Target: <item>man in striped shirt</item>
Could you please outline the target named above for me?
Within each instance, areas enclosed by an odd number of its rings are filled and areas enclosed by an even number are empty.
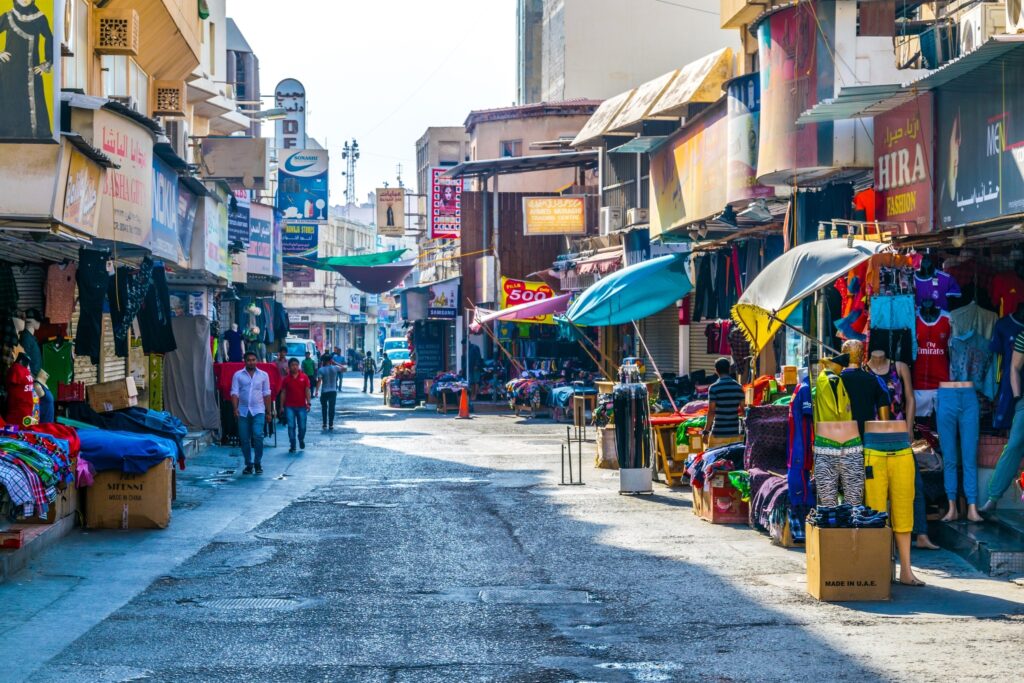
[[[718,359],[715,364],[716,373],[719,378],[708,390],[709,407],[704,434],[707,438],[707,447],[710,448],[740,441],[739,416],[745,407],[745,393],[743,388],[731,375],[731,360],[723,357]]]

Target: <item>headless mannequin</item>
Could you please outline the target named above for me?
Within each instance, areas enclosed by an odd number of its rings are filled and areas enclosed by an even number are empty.
[[[916,275],[922,279],[931,279],[935,273],[935,266],[931,256],[926,254],[922,259],[921,264]]]
[[[840,444],[846,444],[854,440],[860,440],[859,424],[853,420],[824,420],[814,422],[815,437],[821,437]],[[839,384],[842,380],[838,373],[848,361],[840,364],[831,360],[822,360],[822,367],[829,379],[830,389],[823,388],[818,391],[836,391]],[[823,455],[816,453],[815,458],[815,477],[819,479],[819,505],[832,505],[837,504],[838,500],[826,500],[823,492],[825,488],[821,481],[823,469],[820,465],[823,461]],[[838,493],[840,475],[837,473],[830,487],[833,493]],[[862,455],[859,455],[860,461],[858,467],[862,478],[863,468]],[[833,463],[832,470],[841,470],[843,466]],[[849,501],[859,504],[863,503],[861,492],[861,500]],[[844,490],[844,498],[851,492]],[[858,486],[863,493],[863,483]]]
[[[955,389],[974,388],[974,383],[966,381],[948,381],[939,383],[939,388],[946,389]],[[941,521],[948,522],[957,521],[959,518],[959,514],[955,500],[949,500],[948,512],[941,519]],[[968,507],[967,519],[972,522],[981,522],[985,520],[979,513],[976,504],[969,504]]]
[[[914,574],[911,564],[911,553],[910,532],[894,534],[900,561],[900,583],[907,585],[924,586],[923,582],[919,581]],[[909,428],[906,422],[902,420],[882,420],[867,422],[865,428],[866,433],[880,433],[909,432]]]

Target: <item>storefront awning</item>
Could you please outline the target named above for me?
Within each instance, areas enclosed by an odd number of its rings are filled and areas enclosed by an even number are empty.
[[[605,274],[615,271],[621,268],[623,264],[623,252],[621,247],[614,247],[607,251],[602,251],[592,256],[587,257],[575,262],[577,274],[583,275],[596,273]]]
[[[604,101],[579,132],[571,144],[574,148],[594,146],[598,145],[616,117],[627,105],[637,91],[633,89],[615,96]]]
[[[601,327],[623,324],[642,319],[664,309],[675,301],[684,297],[694,288],[687,272],[687,255],[673,254],[642,262],[624,269],[600,281],[583,292],[564,315],[567,320],[576,325]]]
[[[680,117],[686,115],[688,105],[696,103],[714,103],[722,97],[724,83],[734,76],[734,63],[732,48],[723,48],[683,67],[659,99],[649,110],[649,117]]]
[[[755,353],[764,348],[801,301],[875,255],[889,249],[889,244],[863,240],[830,239],[811,242],[797,246],[770,263],[750,284],[731,311],[733,319],[750,342]]]
[[[451,178],[464,178],[490,176],[569,168],[593,169],[598,167],[598,155],[596,151],[578,151],[561,153],[520,157],[510,157],[498,159],[470,161],[456,165],[445,172],[444,177]]]
[[[385,265],[369,266],[334,266],[333,269],[340,274],[354,286],[362,292],[370,294],[382,294],[398,287],[402,282],[415,268],[415,262],[405,262]]]
[[[550,298],[521,304],[497,311],[491,311],[475,318],[475,323],[482,324],[496,320],[524,320],[562,313],[567,310],[572,294],[564,294]]]
[[[996,35],[975,50],[951,61],[921,78],[901,84],[876,85],[843,87],[837,97],[825,100],[801,115],[796,123],[803,124],[874,116],[893,109],[914,99],[921,93],[943,86],[967,74],[975,74],[980,81],[997,83],[998,73],[990,79],[983,71],[988,64],[1015,51],[1021,50],[1020,55],[1024,58],[1024,35]]]

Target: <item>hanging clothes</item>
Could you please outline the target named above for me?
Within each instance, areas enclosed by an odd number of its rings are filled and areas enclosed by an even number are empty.
[[[695,270],[696,276],[695,290],[693,294],[693,322],[698,323],[708,317],[715,317],[716,307],[715,309],[714,278],[712,267],[714,259],[712,255],[703,255],[698,258]]]
[[[815,497],[811,481],[811,474],[814,463],[813,453],[814,431],[813,427],[814,407],[809,378],[804,378],[798,384],[793,394],[793,399],[789,407],[789,429],[787,469],[788,493],[791,505],[796,506],[815,506]]]
[[[109,275],[108,268],[109,252],[99,251],[82,248],[79,253],[79,264],[76,274],[79,302],[79,319],[74,342],[76,355],[87,356],[94,365],[98,364],[101,356],[101,339],[103,304],[107,295]]]
[[[73,380],[74,366],[70,341],[50,341],[42,345],[42,368],[48,373],[47,386],[54,395],[58,395],[59,384],[70,384]]]
[[[51,324],[69,324],[73,313],[75,297],[75,284],[78,265],[72,262],[61,264],[51,264],[47,270],[45,289],[45,315]]]
[[[990,350],[1001,358],[1000,373],[1000,381],[998,391],[997,402],[993,419],[993,428],[998,429],[1009,429],[1013,420],[1015,404],[1010,383],[1012,368],[1011,360],[1013,352],[1015,339],[1024,329],[1024,323],[1017,320],[1014,315],[1010,314],[998,320],[994,328],[993,335],[990,345]]]
[[[156,265],[152,271],[152,283],[147,292],[138,316],[143,350],[145,354],[160,354],[174,352],[177,347],[173,333],[171,308],[164,265]]]
[[[108,298],[114,337],[116,355],[123,358],[128,356],[128,334],[138,313],[142,307],[144,300],[152,282],[153,260],[146,256],[137,270],[126,267],[118,268],[116,276],[108,282]]]

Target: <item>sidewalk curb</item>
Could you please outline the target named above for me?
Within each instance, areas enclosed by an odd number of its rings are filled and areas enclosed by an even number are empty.
[[[0,583],[6,582],[28,566],[30,562],[39,556],[46,550],[71,533],[76,527],[77,515],[71,515],[49,525],[19,525],[23,528],[31,529],[34,535],[23,547],[15,550],[6,550],[0,551]]]

